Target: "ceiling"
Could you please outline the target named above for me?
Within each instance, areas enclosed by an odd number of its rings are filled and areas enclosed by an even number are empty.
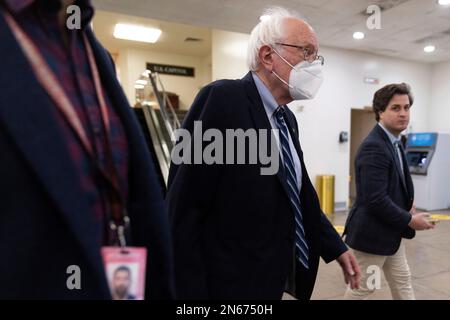
[[[116,53],[125,48],[144,49],[150,49],[154,51],[176,54],[204,57],[211,54],[211,29],[157,20],[104,11],[97,11],[93,21],[93,28],[96,35],[105,47],[111,52]],[[126,40],[117,39],[112,36],[114,29],[116,23],[122,23],[142,25],[148,27],[154,27],[163,30],[162,34],[157,42],[153,44]],[[187,38],[195,38],[200,41],[185,41]]]
[[[200,27],[214,28],[223,30],[247,33],[258,23],[260,15],[265,7],[272,5],[279,5],[299,12],[316,30],[321,45],[363,51],[388,56],[425,62],[436,62],[450,60],[450,6],[443,7],[437,4],[437,0],[166,0],[162,1],[152,0],[93,0],[98,9],[136,16]],[[368,30],[366,23],[369,16],[365,13],[367,8],[370,4],[378,4],[382,10],[380,30]],[[366,35],[366,39],[359,41],[354,40],[352,36],[354,31],[363,31]],[[436,51],[431,54],[424,53],[423,49],[426,44],[432,44],[436,46]]]

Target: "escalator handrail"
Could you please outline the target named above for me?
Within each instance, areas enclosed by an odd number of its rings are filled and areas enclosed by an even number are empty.
[[[148,71],[148,76],[159,105],[164,122],[164,124],[171,138],[172,142],[176,141],[174,130],[177,129],[173,127],[169,120],[169,119],[166,108],[166,104],[164,101],[163,96],[164,98],[164,92],[162,98],[161,94],[162,93],[158,90],[157,85],[155,78],[159,78],[158,74],[154,72],[150,71]],[[159,82],[161,83],[160,79]]]
[[[170,110],[169,111],[172,115],[173,119],[172,128],[175,129],[179,129],[181,126],[177,115],[169,98],[159,75],[159,73],[155,73],[155,76],[158,81],[158,82],[161,87],[164,99],[165,105],[164,105],[166,109]],[[166,103],[167,101],[167,105]]]

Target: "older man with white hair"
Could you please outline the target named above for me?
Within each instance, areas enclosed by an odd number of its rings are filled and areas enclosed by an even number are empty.
[[[242,80],[223,80],[212,83],[200,91],[183,125],[190,132],[194,132],[194,122],[201,121],[203,129],[216,129],[223,133],[230,129],[275,131],[277,156],[281,161],[276,175],[262,175],[260,170],[264,163],[235,165],[227,164],[172,164],[169,179],[168,204],[174,242],[176,286],[179,299],[280,299],[285,291],[300,299],[310,299],[315,283],[320,256],[328,263],[337,259],[343,270],[346,282],[353,288],[358,287],[360,272],[355,259],[321,210],[317,196],[306,170],[298,137],[298,126],[294,115],[286,105],[295,100],[313,99],[323,80],[321,70],[324,59],[318,55],[317,37],[313,29],[297,15],[282,8],[274,7],[264,12],[271,17],[259,23],[251,33],[248,54],[249,73]],[[254,150],[250,144],[256,142],[249,139],[246,151]]]

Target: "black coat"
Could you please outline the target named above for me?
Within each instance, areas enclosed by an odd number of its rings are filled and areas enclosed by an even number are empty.
[[[280,299],[283,293],[294,246],[294,213],[290,205],[282,164],[277,174],[266,176],[260,174],[261,163],[254,165],[204,165],[172,164],[169,177],[168,204],[174,243],[176,286],[178,297],[184,299]],[[201,120],[204,131],[209,128],[215,128],[223,132],[227,129],[272,129],[264,107],[250,72],[242,80],[225,80],[214,82],[200,91],[182,127],[192,132],[195,121]],[[293,112],[287,111],[290,131],[302,165],[302,187],[300,196],[307,241],[309,245],[310,271],[296,271],[297,298],[309,299],[313,290],[320,256],[330,263],[348,249],[320,209],[318,198],[306,171],[298,138],[298,128]]]
[[[411,219],[410,211],[413,204],[414,190],[406,159],[402,155],[405,181],[401,176],[401,169],[397,154],[388,136],[380,126],[377,124],[361,145],[355,159],[355,167],[357,198],[346,222],[346,242],[351,248],[368,253],[380,255],[392,255],[398,250],[402,238],[412,239],[415,235],[415,231],[408,226]]]
[[[53,115],[54,104],[36,79],[28,62],[0,13],[0,54],[3,62],[0,74],[0,264],[0,299],[107,299],[111,298],[100,253],[98,237],[89,208],[87,196],[83,193],[78,176]],[[173,297],[172,256],[168,220],[161,190],[158,184],[153,164],[137,122],[117,80],[111,59],[89,29],[88,37],[93,49],[104,89],[109,95],[113,106],[122,121],[129,143],[129,213],[131,221],[131,245],[148,247],[148,265],[146,294],[148,298],[163,299]],[[66,272],[70,265],[79,265],[81,272],[81,290],[68,290],[66,283],[69,276]]]

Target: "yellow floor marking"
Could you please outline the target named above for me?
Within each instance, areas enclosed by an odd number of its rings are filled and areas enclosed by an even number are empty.
[[[334,227],[338,233],[342,234],[344,230],[344,226],[334,226]]]
[[[450,220],[450,215],[434,214],[430,216],[432,217],[430,218],[442,221],[446,221]]]

